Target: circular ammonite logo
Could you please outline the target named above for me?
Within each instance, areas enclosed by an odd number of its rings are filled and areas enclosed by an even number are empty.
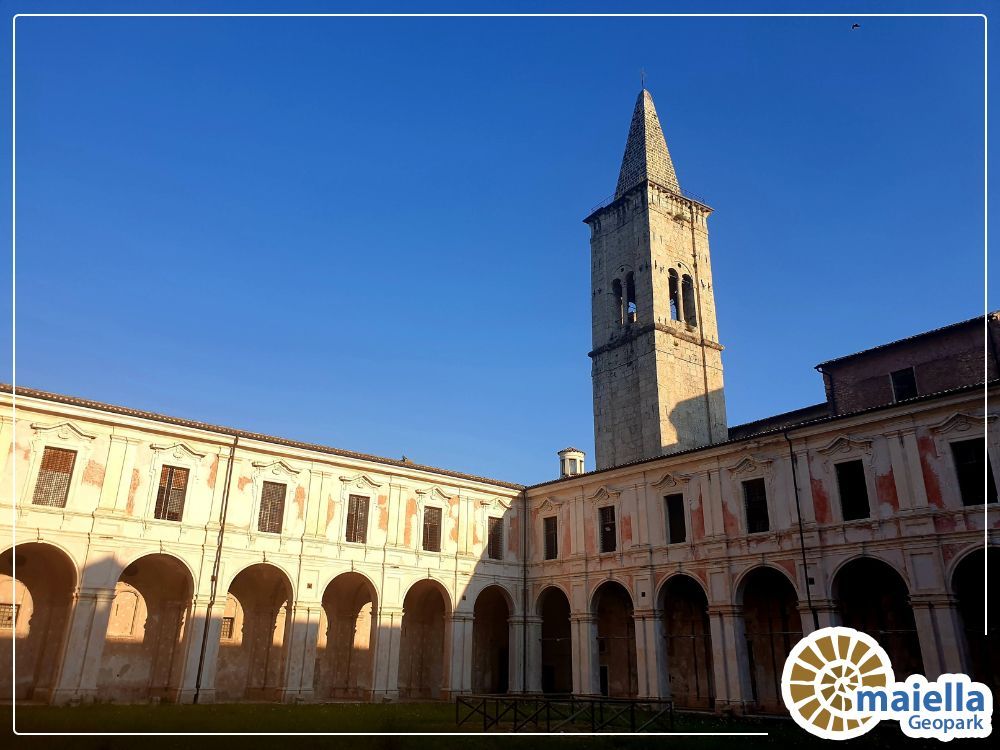
[[[894,684],[895,679],[889,658],[884,649],[870,635],[845,627],[831,627],[818,630],[806,636],[793,647],[785,663],[782,675],[782,694],[786,707],[797,724],[811,733],[822,738],[838,740],[854,738],[869,731],[880,721],[876,716],[859,714],[854,706],[854,691],[860,688],[885,688]]]

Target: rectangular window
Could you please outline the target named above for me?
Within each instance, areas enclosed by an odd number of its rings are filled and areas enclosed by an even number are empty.
[[[350,495],[349,500],[345,538],[347,542],[365,544],[367,539],[368,512],[369,498],[365,496]]]
[[[963,505],[968,506],[989,503],[996,503],[998,499],[997,489],[991,465],[985,453],[985,443],[983,437],[950,443],[958,478],[958,482]]]
[[[685,519],[683,495],[679,493],[669,495],[665,497],[667,521],[667,527],[668,543],[672,544],[686,542],[686,523]]]
[[[847,521],[870,518],[870,505],[863,464],[861,460],[855,460],[836,464],[835,468],[840,498],[843,520]]]
[[[16,626],[17,614],[19,604],[5,603],[0,605],[0,631],[5,630],[14,630]]]
[[[423,531],[423,549],[427,551],[440,552],[441,548],[441,538],[442,510],[439,508],[426,508],[424,512]]]
[[[232,639],[234,635],[234,630],[235,618],[230,616],[222,617],[221,632],[221,639],[226,640]]]
[[[57,507],[65,507],[68,495],[70,482],[76,455],[75,451],[50,447],[46,447],[43,453],[40,470],[34,491],[32,503],[38,505]]]
[[[154,517],[161,520],[180,521],[182,515],[189,473],[188,469],[163,465],[161,472],[156,503],[154,511]]]
[[[769,522],[765,482],[763,478],[759,478],[742,482],[748,533],[754,533],[765,532],[769,530]]]
[[[916,397],[918,395],[913,366],[903,369],[892,372],[890,375],[894,401],[900,401]]]
[[[615,551],[617,546],[616,530],[615,509],[613,506],[606,506],[599,509],[600,545],[600,550],[602,553]]]
[[[263,485],[258,525],[258,529],[263,532],[274,533],[280,533],[282,529],[286,488],[286,484],[264,481]]]
[[[488,520],[488,558],[495,560],[501,560],[503,557],[503,519],[498,517],[490,517]]]
[[[544,518],[543,522],[544,534],[544,559],[548,560],[557,559],[558,553],[557,518],[554,516]]]

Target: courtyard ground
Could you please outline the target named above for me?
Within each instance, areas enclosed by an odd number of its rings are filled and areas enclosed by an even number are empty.
[[[111,736],[115,733],[144,732],[272,732],[286,734],[310,732],[362,732],[362,737],[299,736],[293,739],[295,749],[348,747],[405,748],[473,747],[477,749],[552,746],[573,750],[669,746],[691,748],[815,747],[832,744],[810,737],[787,719],[725,719],[705,715],[677,714],[675,728],[679,732],[768,732],[767,737],[660,736],[597,736],[552,735],[550,739],[493,731],[480,737],[419,737],[416,733],[476,731],[475,722],[456,728],[454,704],[428,703],[387,705],[342,703],[317,705],[233,704],[206,706],[175,705],[143,706],[96,705],[64,708],[37,706],[18,707],[16,714],[18,732],[94,732],[100,736],[17,736],[8,747],[54,750],[73,748],[152,750],[159,748],[238,747],[242,750],[282,747],[291,737],[157,737]],[[937,740],[909,740],[893,727],[884,724],[875,731],[850,743],[852,748],[941,748]],[[949,742],[949,750],[973,742]],[[399,732],[402,736],[376,736],[388,732]]]

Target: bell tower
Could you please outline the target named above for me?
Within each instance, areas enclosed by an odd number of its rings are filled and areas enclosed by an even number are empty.
[[[642,89],[635,104],[614,199],[583,220],[591,227],[592,296],[592,369],[597,469],[606,468],[728,439],[720,346],[718,337],[707,229],[710,207],[682,193],[650,92]]]

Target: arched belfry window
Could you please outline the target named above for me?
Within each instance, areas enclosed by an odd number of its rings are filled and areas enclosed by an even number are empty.
[[[679,279],[676,270],[671,268],[668,272],[669,293],[670,319],[673,321],[679,321],[681,308],[679,294],[680,294],[679,285]]]
[[[619,279],[615,279],[612,284],[613,310],[613,315],[618,325],[622,325],[624,322],[623,297],[622,284]]]
[[[696,311],[696,304],[694,286],[691,277],[685,273],[682,277],[682,292],[684,321],[689,325],[693,326],[697,324]]]
[[[637,312],[634,274],[630,272],[626,278],[626,296],[627,300],[626,307],[626,315],[625,320],[629,323],[634,323],[637,319]]]

